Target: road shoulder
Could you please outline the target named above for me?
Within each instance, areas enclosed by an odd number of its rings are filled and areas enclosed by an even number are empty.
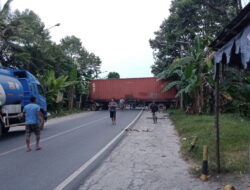
[[[86,180],[80,188],[80,190],[117,189],[157,189],[200,190],[223,189],[223,181],[215,181],[203,182],[198,179],[191,176],[188,172],[188,164],[180,157],[179,150],[179,139],[170,120],[163,114],[158,114],[158,124],[153,124],[150,112],[144,112],[143,114],[133,129],[127,131],[127,136],[118,146],[95,172]]]

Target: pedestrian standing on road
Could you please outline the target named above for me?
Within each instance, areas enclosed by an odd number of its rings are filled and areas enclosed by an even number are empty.
[[[123,112],[125,105],[125,101],[122,97],[122,99],[120,99],[119,105],[120,103],[120,108]]]
[[[155,105],[155,101],[153,101],[150,106],[150,107],[152,114],[154,124],[158,123],[157,122],[157,118],[156,113],[158,111],[158,107],[156,103]]]
[[[111,99],[111,102],[109,102],[109,105],[108,105],[110,113],[110,117],[112,121],[112,124],[115,125],[116,123],[116,109],[118,106],[116,102],[115,103],[114,99]]]
[[[30,137],[32,132],[34,132],[36,137],[36,150],[41,150],[41,147],[39,146],[40,136],[40,129],[39,122],[42,126],[42,123],[38,121],[43,121],[41,117],[42,117],[42,114],[40,110],[40,106],[36,104],[36,98],[32,96],[30,99],[30,104],[26,105],[23,110],[25,119],[26,131],[26,151],[29,152],[31,151],[30,144]]]

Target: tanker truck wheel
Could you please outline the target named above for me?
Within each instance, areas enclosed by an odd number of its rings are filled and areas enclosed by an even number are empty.
[[[0,137],[3,135],[8,133],[9,129],[10,128],[5,128],[3,123],[1,121],[0,124]]]
[[[3,130],[1,129],[3,129],[3,125],[1,121],[0,122],[0,138],[3,134]]]
[[[2,128],[2,130],[3,134],[7,134],[10,128],[9,127],[7,128],[3,127],[5,128]]]

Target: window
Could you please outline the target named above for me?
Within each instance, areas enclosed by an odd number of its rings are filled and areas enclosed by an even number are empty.
[[[40,86],[42,85],[37,85],[38,91],[40,95],[44,96],[44,91],[42,87]]]

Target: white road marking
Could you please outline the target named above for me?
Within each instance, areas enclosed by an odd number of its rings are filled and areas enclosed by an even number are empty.
[[[142,110],[133,121],[124,129],[112,140],[103,148],[91,158],[78,169],[67,178],[60,184],[56,187],[55,186],[54,190],[62,190],[69,184],[79,175],[87,169],[96,159],[112,145],[125,131],[127,129],[139,118],[142,112]]]
[[[107,116],[102,118],[101,118],[94,121],[89,122],[85,124],[79,126],[65,131],[59,133],[43,139],[39,142],[44,142],[50,140],[59,136],[61,136],[65,134],[69,133],[78,129],[84,127],[88,125],[99,121],[104,119],[108,118]],[[26,148],[25,144],[24,146],[21,146],[10,150],[2,153],[0,153],[0,157],[4,156],[13,152]],[[31,145],[33,145],[36,143],[31,143]]]

